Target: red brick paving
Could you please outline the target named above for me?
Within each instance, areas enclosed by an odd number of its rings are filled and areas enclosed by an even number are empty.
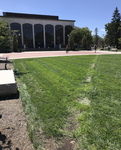
[[[4,58],[8,57],[8,59],[14,59],[27,58],[31,58],[42,57],[46,57],[61,56],[65,56],[80,55],[95,55],[110,54],[121,54],[121,52],[117,52],[101,51],[97,51],[95,54],[94,51],[69,51],[67,54],[66,51],[40,51],[42,52],[36,51],[35,52],[31,51],[33,52],[28,52],[12,53],[6,53],[2,54],[2,56],[1,55],[0,53],[0,57],[5,57]]]

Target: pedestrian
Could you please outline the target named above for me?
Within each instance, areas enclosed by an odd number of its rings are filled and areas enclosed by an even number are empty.
[[[97,48],[96,44],[94,46],[95,52],[96,54],[96,48]]]
[[[66,53],[68,53],[68,45],[66,45]]]
[[[110,46],[108,46],[108,51],[110,51]]]

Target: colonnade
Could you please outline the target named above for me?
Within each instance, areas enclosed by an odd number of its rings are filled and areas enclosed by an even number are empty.
[[[68,39],[67,35],[69,35],[73,27],[70,25],[63,25],[59,24],[55,25],[49,24],[37,24],[39,23],[35,24],[25,23],[21,24],[15,22],[10,24],[11,30],[18,30],[18,33],[17,33],[21,38],[21,43],[22,45],[26,45],[25,42],[25,38],[28,39],[30,45],[32,45],[31,49],[32,48],[37,48],[35,44],[36,38],[35,40],[36,36],[35,29],[35,25],[40,25],[42,27],[41,34],[43,34],[42,37],[41,41],[43,41],[43,48],[47,48],[48,44],[47,46],[47,38],[51,37],[50,40],[53,39],[53,46],[55,49],[59,44],[66,45],[67,43],[67,39]],[[63,38],[63,39],[60,44],[59,41],[57,44],[57,38],[60,38],[59,35],[62,36],[61,39]],[[56,28],[58,25],[60,28],[60,30]],[[57,34],[55,33],[59,33],[58,37],[56,36]],[[38,31],[38,34],[40,34],[40,31]],[[51,42],[52,42],[52,41],[48,41]],[[27,28],[24,28],[25,27]]]

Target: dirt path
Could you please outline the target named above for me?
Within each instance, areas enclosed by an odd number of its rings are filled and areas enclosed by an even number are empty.
[[[22,104],[20,99],[19,94],[13,97],[4,97],[6,98],[0,97],[0,114],[2,114],[2,118],[0,120],[0,150],[33,150],[33,146],[28,136],[27,126],[26,119],[25,115],[22,108]],[[5,69],[5,60],[0,60],[0,70]],[[10,62],[6,64],[8,69],[13,69],[12,63]]]

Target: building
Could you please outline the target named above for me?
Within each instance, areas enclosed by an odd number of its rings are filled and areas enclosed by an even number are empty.
[[[9,22],[8,22],[11,29],[12,30],[17,30],[18,40],[19,46],[22,45],[27,49],[37,49],[53,48],[66,47],[64,46],[68,44],[68,37],[70,33],[74,26],[74,20],[60,20],[58,16],[43,15],[25,14],[19,13],[15,13],[3,12],[3,16],[0,16],[3,21],[8,21],[9,19]]]

